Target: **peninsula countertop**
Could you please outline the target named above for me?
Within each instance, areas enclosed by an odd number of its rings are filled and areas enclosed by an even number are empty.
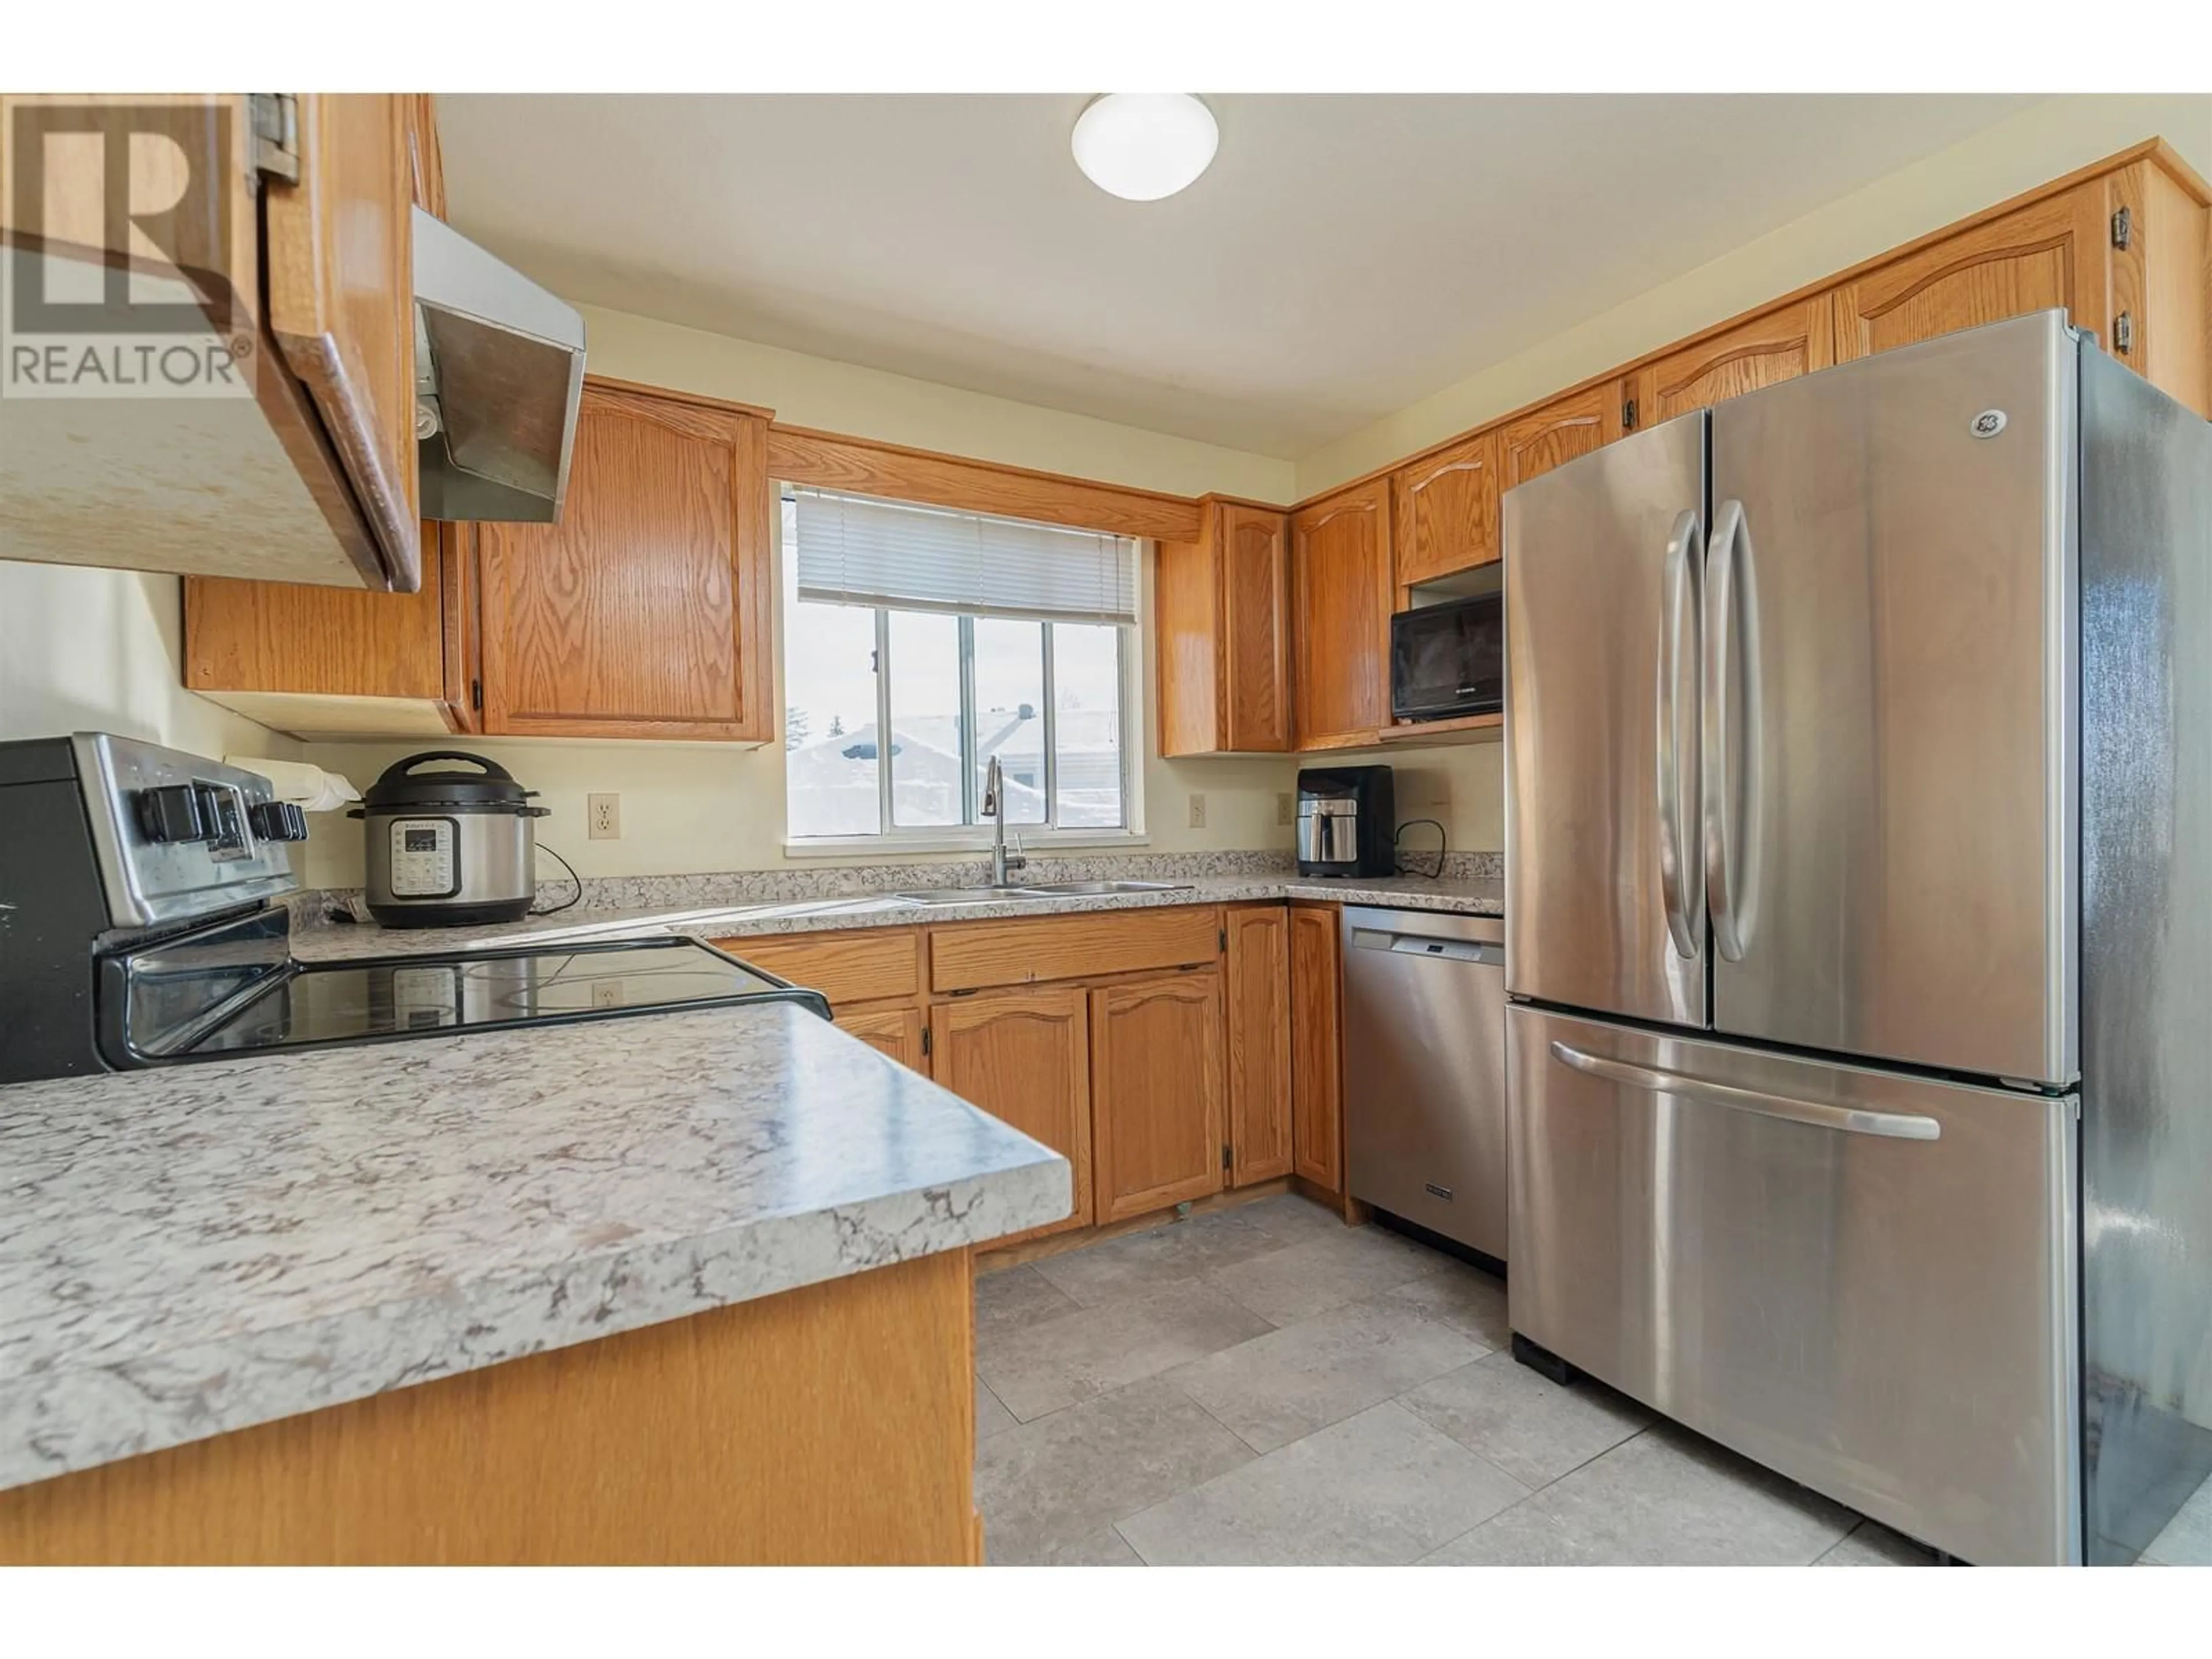
[[[0,1087],[0,1489],[1004,1235],[1066,1215],[1071,1175],[1066,1160],[793,1005],[779,1003],[437,1037]]]
[[[1495,878],[1418,877],[1322,878],[1271,873],[1188,878],[1160,890],[1031,898],[988,898],[971,902],[920,904],[883,891],[714,904],[578,908],[509,923],[447,928],[386,928],[370,923],[295,926],[291,945],[296,958],[307,962],[550,944],[668,933],[720,939],[1200,904],[1301,899],[1492,916],[1504,915],[1504,881]]]

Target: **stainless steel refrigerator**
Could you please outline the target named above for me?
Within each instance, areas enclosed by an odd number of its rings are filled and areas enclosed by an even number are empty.
[[[1518,1335],[1727,1445],[1961,1559],[1987,1564],[2131,1560],[2212,1469],[2212,428],[2046,313],[1854,362],[1656,426],[1513,489],[1504,498],[1507,648],[1507,953],[1512,1326]]]

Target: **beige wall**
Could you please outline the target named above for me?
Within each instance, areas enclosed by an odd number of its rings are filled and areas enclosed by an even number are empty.
[[[143,738],[216,758],[228,751],[291,757],[300,745],[181,688],[180,582],[175,576],[0,562],[0,740],[99,729]]]
[[[2212,96],[2069,96],[2053,98],[1844,198],[1304,457],[1297,465],[1297,494],[1302,499],[1562,389],[2152,137],[2164,137],[2199,172],[2212,177]]]

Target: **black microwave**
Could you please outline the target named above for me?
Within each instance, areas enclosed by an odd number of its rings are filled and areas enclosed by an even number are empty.
[[[1398,720],[1419,720],[1502,711],[1504,694],[1504,595],[1492,593],[1436,604],[1393,614],[1390,629],[1390,684],[1392,715]]]

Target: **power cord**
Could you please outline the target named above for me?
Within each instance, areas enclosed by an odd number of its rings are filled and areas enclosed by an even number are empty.
[[[1441,822],[1433,818],[1422,818],[1404,821],[1394,834],[1394,856],[1405,830],[1418,825],[1427,825],[1438,830],[1439,845],[1434,853],[1435,866],[1430,869],[1408,868],[1401,857],[1394,858],[1398,873],[1421,876],[1432,880],[1440,878],[1448,847],[1448,832]]]
[[[552,856],[567,872],[575,890],[570,896],[562,902],[543,909],[533,908],[526,914],[534,917],[557,914],[576,905],[582,896],[581,880],[565,858],[547,844],[538,843],[538,849]]]

